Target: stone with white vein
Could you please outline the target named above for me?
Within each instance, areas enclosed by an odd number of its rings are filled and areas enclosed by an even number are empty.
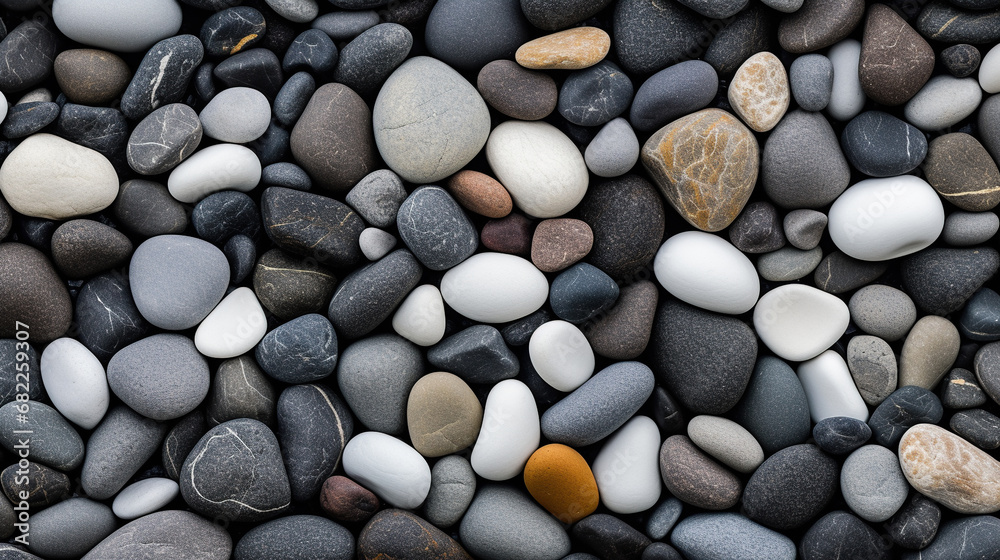
[[[41,376],[46,392],[54,407],[68,420],[87,430],[93,429],[100,421],[108,410],[110,395],[105,369],[101,363],[89,349],[73,338],[60,338],[49,344],[42,353],[40,361]]]
[[[194,342],[199,352],[208,357],[224,359],[240,356],[254,348],[267,332],[267,321],[262,308],[252,289],[245,287],[240,287],[233,291],[220,302],[201,323],[195,333]]]

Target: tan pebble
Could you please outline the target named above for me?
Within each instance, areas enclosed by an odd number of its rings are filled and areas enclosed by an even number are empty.
[[[410,392],[407,404],[407,423],[411,441],[415,449],[426,457],[437,457],[457,452],[475,443],[481,426],[483,409],[474,392],[461,378],[447,372],[434,372],[420,378]]]
[[[506,216],[512,211],[513,203],[509,193],[497,180],[483,173],[469,170],[464,170],[458,172],[449,179],[447,185],[448,189],[455,198],[464,208],[481,215],[491,218],[502,218]]]
[[[759,132],[769,131],[778,123],[789,107],[790,93],[788,77],[784,67],[779,59],[771,52],[761,52],[747,59],[737,71],[729,87],[728,98],[735,112],[752,129]]]
[[[900,356],[899,386],[913,385],[932,390],[950,370],[959,353],[961,342],[959,332],[952,322],[939,316],[928,315],[916,322],[905,339]]]
[[[525,68],[541,70],[548,69],[576,70],[593,66],[605,58],[610,49],[611,43],[610,36],[603,30],[593,27],[578,27],[544,36],[521,45],[515,53],[515,61]]]
[[[934,424],[919,424],[909,429],[903,436],[899,445],[899,458],[901,467],[906,478],[917,491],[957,512],[967,514],[988,514],[1000,510],[1000,463],[985,452],[962,438]]]
[[[531,244],[531,260],[540,271],[547,272],[555,272],[565,269],[579,261],[589,253],[593,245],[594,236],[592,230],[588,224],[581,220],[565,218],[545,220],[539,223],[535,230]]]

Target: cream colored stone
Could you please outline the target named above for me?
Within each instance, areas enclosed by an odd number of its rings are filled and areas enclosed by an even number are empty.
[[[781,62],[773,53],[764,51],[754,55],[745,61],[735,74],[728,90],[728,98],[735,112],[749,127],[758,132],[764,132],[773,129],[788,110],[790,99],[790,91],[788,77],[784,67]]]
[[[899,459],[904,475],[912,486],[922,494],[957,512],[967,514],[988,514],[1000,510],[1000,463],[985,452],[962,438],[934,424],[919,424],[909,429],[903,436],[899,445]]]

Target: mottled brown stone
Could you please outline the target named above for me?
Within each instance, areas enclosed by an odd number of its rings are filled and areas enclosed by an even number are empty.
[[[477,77],[477,89],[485,101],[496,110],[510,117],[521,120],[538,120],[544,118],[553,112],[557,106],[558,91],[555,81],[551,76],[542,72],[529,70],[510,60],[496,60],[484,66]]]
[[[742,490],[739,478],[698,449],[688,437],[683,435],[675,435],[670,437],[662,444],[659,457],[660,473],[669,492],[685,503],[708,510],[723,510],[734,506],[739,500]]]
[[[447,186],[450,193],[465,209],[490,218],[502,218],[508,215],[514,206],[509,193],[497,180],[483,173],[470,170],[463,170],[452,176],[448,181]]]
[[[591,227],[585,222],[581,220],[566,218],[544,220],[537,225],[532,238],[531,249],[531,260],[540,271],[547,272],[557,272],[565,269],[583,259],[590,251],[593,245],[594,237]]]
[[[658,289],[652,281],[642,280],[633,284],[622,286],[618,300],[614,306],[604,314],[584,324],[581,328],[596,354],[616,360],[631,360],[639,357],[646,348],[650,337],[658,301]]]
[[[610,50],[611,42],[610,36],[604,31],[595,27],[578,27],[544,36],[521,45],[515,53],[516,62],[526,68],[540,70],[556,69],[572,70],[590,67],[604,59]]]
[[[991,210],[1000,203],[1000,171],[992,158],[979,141],[971,135],[963,133],[950,133],[938,137],[930,142],[924,165],[924,171],[927,181],[945,200],[966,211],[975,212]]]
[[[444,372],[434,372],[420,378],[412,388],[407,402],[406,415],[410,439],[414,448],[426,457],[438,457],[458,452],[472,445],[478,437],[483,417],[483,408],[472,389],[460,378],[453,374]]]
[[[779,45],[789,52],[796,54],[816,51],[832,45],[849,35],[860,22],[864,14],[865,6],[864,0],[805,0],[801,8],[795,12],[784,17],[779,24],[778,33]]]
[[[728,89],[728,98],[735,112],[752,129],[759,132],[765,132],[774,128],[788,109],[790,98],[790,88],[787,74],[780,60],[771,52],[762,52],[754,55],[745,61],[735,74]]]
[[[484,225],[480,235],[480,239],[484,247],[492,251],[518,255],[525,257],[530,255],[533,222],[519,213],[513,212],[501,219],[491,220]]]
[[[407,511],[396,509],[388,509],[380,512],[365,526],[358,538],[358,560],[391,560],[395,559],[420,560],[472,560],[471,556],[455,541],[442,531],[416,515]]]
[[[705,109],[679,119],[665,126],[651,136],[643,146],[641,157],[644,166],[675,210],[692,225],[704,231],[711,232],[722,230],[732,223],[744,207],[754,187],[759,169],[759,148],[755,137],[737,118],[720,109]]]
[[[988,454],[962,438],[934,424],[919,424],[910,428],[903,436],[899,445],[899,457],[902,470],[909,483],[922,494],[957,512],[967,514],[988,514],[1000,510],[1000,463]]]
[[[873,4],[870,9],[865,27],[859,64],[859,76],[862,88],[869,98],[885,105],[900,105],[912,98],[929,79],[935,64],[935,53],[927,41],[892,9],[882,4]]]
[[[365,522],[379,509],[380,502],[376,495],[349,478],[340,475],[330,477],[324,481],[320,494],[320,504],[325,513],[335,520],[343,523]]]
[[[113,53],[96,49],[73,49],[64,51],[55,58],[53,69],[59,87],[70,102],[92,106],[106,104],[123,94],[131,79],[131,70],[125,61]]]

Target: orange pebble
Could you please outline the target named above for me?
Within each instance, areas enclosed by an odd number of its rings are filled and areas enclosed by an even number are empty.
[[[535,500],[563,523],[574,523],[595,511],[599,503],[599,494],[595,478],[586,460],[573,448],[560,444],[550,444],[536,450],[529,459],[524,469],[524,481],[529,492]]]
[[[611,42],[610,36],[603,30],[593,27],[579,27],[561,31],[532,40],[520,46],[515,53],[516,62],[526,68],[540,70],[550,69],[571,70],[587,68],[603,60],[610,50]]]
[[[480,172],[469,170],[462,170],[451,177],[448,182],[448,187],[451,193],[462,206],[475,213],[491,218],[503,218],[512,212],[513,203],[510,195],[503,185],[493,178]]]

